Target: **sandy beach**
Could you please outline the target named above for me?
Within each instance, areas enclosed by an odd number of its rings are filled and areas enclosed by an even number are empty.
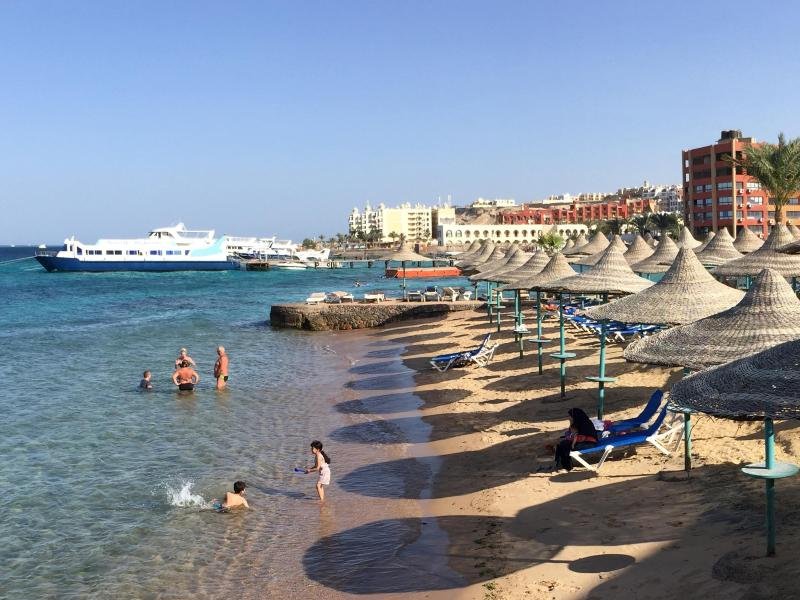
[[[440,578],[420,577],[357,591],[384,596],[487,599],[500,598],[580,599],[585,598],[799,598],[793,583],[800,571],[791,549],[800,525],[800,487],[795,477],[777,482],[778,557],[764,558],[764,484],[741,475],[739,466],[764,459],[761,423],[734,422],[697,415],[693,433],[694,467],[689,478],[684,471],[683,444],[669,457],[647,445],[609,459],[598,476],[579,467],[568,473],[536,473],[538,468],[552,461],[544,446],[554,441],[567,426],[567,409],[578,406],[591,415],[596,407],[597,387],[583,378],[597,373],[598,340],[570,331],[566,347],[579,356],[568,364],[568,400],[560,400],[557,362],[546,357],[544,374],[538,375],[531,346],[521,359],[510,330],[492,334],[500,344],[491,365],[435,372],[427,360],[438,353],[473,347],[494,328],[481,311],[452,314],[444,319],[402,323],[367,333],[367,338],[404,345],[403,364],[414,372],[415,405],[409,405],[407,394],[392,393],[397,375],[372,369],[360,385],[365,392],[345,404],[346,410],[363,418],[338,435],[351,437],[375,428],[403,434],[406,457],[365,466],[343,476],[338,483],[343,489],[354,490],[373,473],[393,471],[413,481],[415,473],[434,468],[433,486],[423,492],[422,516],[368,523],[359,528],[359,534],[396,527],[415,533],[432,525],[446,533],[450,546],[444,558],[434,545],[416,544],[414,560],[421,565],[445,562],[450,575]],[[681,376],[680,370],[625,363],[621,355],[622,345],[609,346],[607,374],[619,379],[606,389],[606,418],[616,420],[637,415],[655,388],[666,390]],[[778,459],[791,461],[800,447],[796,424],[782,421],[777,427]],[[360,487],[358,493],[386,498],[419,494],[419,488]],[[546,321],[545,337],[557,339],[557,322]],[[345,556],[364,551],[340,545]],[[415,427],[421,413],[426,428]]]

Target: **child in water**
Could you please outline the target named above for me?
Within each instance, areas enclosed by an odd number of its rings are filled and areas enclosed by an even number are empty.
[[[213,508],[219,512],[226,512],[231,509],[239,507],[250,508],[244,496],[246,488],[246,483],[243,481],[236,481],[233,485],[233,492],[226,492],[226,496],[224,502],[214,499],[212,501]]]
[[[139,388],[143,390],[150,390],[154,387],[151,381],[151,373],[148,369],[143,372],[143,377],[139,384]]]
[[[323,486],[330,484],[330,478],[331,474],[329,465],[331,464],[330,458],[323,450],[323,444],[319,441],[313,440],[310,445],[312,454],[315,456],[315,464],[312,468],[306,467],[305,471],[306,474],[316,471],[320,472],[316,487],[320,501],[324,501],[325,492]]]

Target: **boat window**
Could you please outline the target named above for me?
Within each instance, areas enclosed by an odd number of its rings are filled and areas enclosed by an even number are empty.
[[[189,255],[190,251],[189,250],[185,250],[184,253],[185,255]]]
[[[122,255],[122,251],[120,250],[115,250],[114,253],[114,255]]]
[[[77,253],[78,255],[82,255],[83,253],[83,249],[79,247],[77,249]]]
[[[150,255],[158,255],[159,253],[159,251],[155,250],[151,250],[150,253]]]
[[[127,254],[130,255],[137,255],[137,251],[135,250],[128,250]]]
[[[105,253],[107,255],[113,255],[113,251],[111,250],[106,250]]]

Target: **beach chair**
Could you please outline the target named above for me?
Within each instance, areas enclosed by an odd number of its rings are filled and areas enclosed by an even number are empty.
[[[408,302],[415,301],[419,301],[421,302],[425,300],[424,292],[421,290],[414,291],[407,291],[406,298]]]
[[[439,372],[444,372],[451,368],[458,367],[463,367],[472,364],[479,366],[485,366],[492,359],[496,346],[490,343],[491,334],[488,334],[477,348],[472,350],[436,356],[430,360],[430,364]]]
[[[460,294],[455,288],[451,287],[443,287],[441,297],[441,301],[454,301],[458,300]]]
[[[459,288],[458,291],[459,291],[460,299],[467,301],[471,299],[473,293],[471,290],[467,290],[464,288]]]
[[[365,302],[382,302],[386,300],[384,292],[372,292],[370,293],[364,293],[363,298]]]
[[[334,303],[353,302],[354,298],[352,294],[346,292],[340,291],[335,291],[327,294],[324,301],[327,303]]]
[[[305,303],[308,304],[317,304],[326,300],[326,294],[323,292],[315,292],[310,294],[308,298],[306,298]]]
[[[646,443],[650,444],[667,456],[673,453],[663,445],[674,438],[676,434],[680,435],[682,424],[675,419],[665,431],[660,432],[668,411],[665,404],[654,422],[646,429],[641,431],[615,435],[601,439],[596,446],[570,452],[570,457],[588,469],[593,471],[598,472],[608,457],[614,450],[628,448]],[[600,459],[596,465],[592,465],[585,460],[587,456],[601,454]]]
[[[425,301],[439,301],[441,298],[439,293],[437,290],[436,286],[427,286],[425,292],[423,293]]]
[[[661,406],[663,399],[663,391],[659,389],[653,392],[648,402],[640,414],[633,418],[613,422],[607,430],[613,435],[618,434],[624,431],[628,431],[638,429],[644,427],[657,412]]]

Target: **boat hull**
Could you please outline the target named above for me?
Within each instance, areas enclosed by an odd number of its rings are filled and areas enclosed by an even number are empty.
[[[239,270],[239,263],[232,261],[89,261],[73,258],[49,256],[35,256],[36,260],[49,272],[117,272],[124,271],[147,272],[205,271]]]
[[[423,278],[446,277],[456,277],[461,275],[461,270],[457,267],[422,267],[412,268],[410,267],[405,269],[401,268],[389,268],[384,271],[387,278]]]

